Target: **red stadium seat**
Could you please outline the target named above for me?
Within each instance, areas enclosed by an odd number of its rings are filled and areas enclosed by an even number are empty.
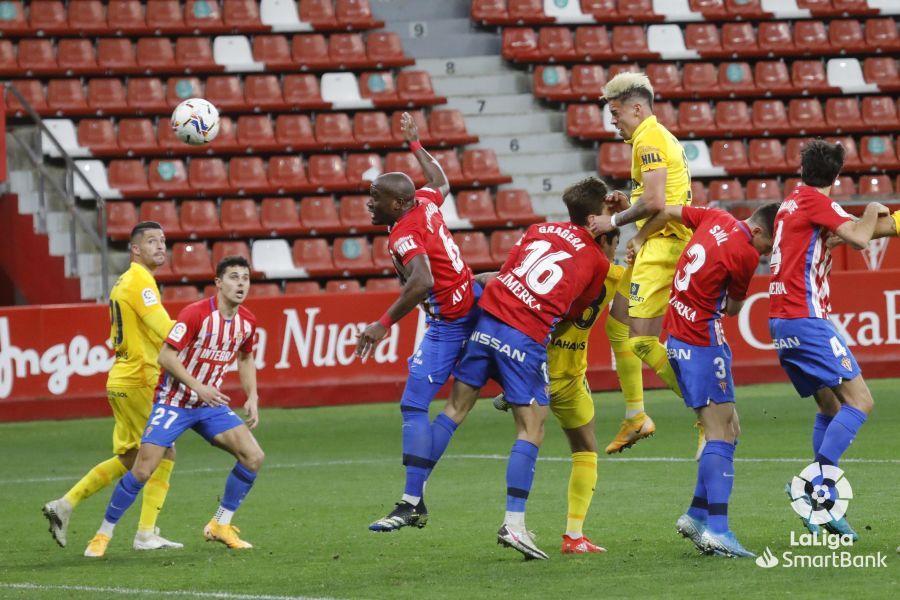
[[[164,303],[173,302],[193,302],[201,299],[202,295],[200,291],[197,287],[190,285],[166,285],[162,291],[162,299]]]
[[[748,63],[744,62],[732,62],[730,63],[722,63],[719,68],[719,85],[724,91],[741,92],[754,92],[756,88],[754,83],[753,74]]]
[[[189,30],[208,31],[217,31],[223,29],[223,15],[219,8],[219,3],[206,0],[186,0],[184,10],[184,21],[185,25]]]
[[[702,54],[706,54],[715,55],[723,52],[721,39],[718,27],[712,23],[707,23],[699,24],[691,23],[684,27],[685,46]]]
[[[57,49],[57,62],[60,69],[84,72],[88,72],[96,70],[98,66],[96,52],[93,44],[91,40],[83,39],[73,39],[67,38],[58,40]]]
[[[149,29],[146,23],[146,18],[143,5],[139,0],[110,0],[107,13],[107,20],[109,28],[114,32],[121,32],[127,34],[149,33]]]
[[[41,35],[51,35],[57,33],[65,33],[68,29],[68,25],[66,17],[66,11],[62,1],[55,0],[40,0],[40,1],[28,3],[30,12],[29,17],[29,21],[30,27]]]
[[[367,189],[371,180],[378,174],[387,170],[383,164],[380,155],[373,153],[355,153],[348,155],[346,163],[346,177],[349,184]]]
[[[342,112],[335,112],[333,113],[319,113],[315,120],[315,134],[316,140],[324,149],[333,148],[337,148],[352,147],[356,142],[351,125],[349,115]]]
[[[411,152],[404,151],[402,152],[391,152],[386,155],[384,168],[386,172],[402,172],[409,176],[418,187],[424,184],[426,180],[424,173],[417,159]]]
[[[342,270],[347,274],[370,272],[374,269],[374,264],[372,258],[371,249],[365,237],[339,237],[334,240],[333,249],[333,255],[335,267]]]
[[[456,206],[460,218],[476,222],[481,221],[497,221],[497,216],[489,190],[483,189],[481,190],[474,190],[462,191],[456,194]]]
[[[709,182],[707,198],[711,202],[717,202],[722,203],[742,201],[745,200],[744,191],[739,180],[735,179],[726,180],[718,179]]]
[[[612,52],[611,44],[606,26],[592,26],[584,25],[577,28],[575,34],[574,41],[575,51],[577,56],[594,58],[610,56]]]
[[[682,81],[684,89],[688,91],[703,93],[714,92],[719,91],[718,71],[714,65],[710,63],[701,63],[691,62],[684,64]]]
[[[599,15],[606,17],[618,16],[617,0],[580,0],[580,7],[583,14],[590,15]]]
[[[147,172],[140,160],[113,160],[108,164],[107,171],[108,184],[111,188],[116,189],[126,195],[142,194],[146,194],[148,190]]]
[[[893,142],[892,137],[888,136],[872,135],[874,136],[865,136],[860,139],[859,148],[861,162],[868,168],[876,168],[891,169],[896,167],[898,161]]]
[[[374,27],[378,22],[374,19],[369,0],[335,0],[335,14],[338,24],[348,28],[360,29]]]
[[[757,36],[758,38],[759,49],[770,53],[774,55],[793,52],[796,48],[794,42],[790,23],[786,21],[764,21],[759,23]]]
[[[79,145],[90,149],[92,153],[111,153],[119,150],[119,146],[117,142],[116,133],[112,122],[108,119],[82,119],[78,124],[77,133],[77,137]],[[120,123],[120,136],[121,134],[121,121]]]
[[[375,62],[378,68],[392,64],[400,65],[412,62],[405,55],[399,35],[395,32],[379,32],[368,33],[366,40],[366,54],[369,62]]]
[[[658,122],[671,131],[678,131],[678,117],[673,106],[670,102],[654,102],[654,113],[657,118]]]
[[[219,220],[219,216],[215,201],[208,200],[190,200],[182,203],[180,209],[180,221],[182,230],[188,234],[192,239],[212,237],[222,237],[223,233]]]
[[[334,199],[330,196],[310,196],[302,198],[300,205],[300,213],[304,226],[316,229],[339,228],[340,224],[339,216],[335,204]]]
[[[51,73],[59,69],[58,68],[56,57],[53,46],[50,40],[44,39],[23,39],[18,42],[18,67],[29,72],[40,73]]]
[[[398,278],[373,278],[366,281],[365,292],[399,292],[401,288]]]
[[[214,59],[210,37],[179,37],[176,42],[175,49],[175,61],[178,66],[186,70],[191,69],[197,71],[201,70],[218,69],[218,66]]]
[[[172,268],[176,275],[189,280],[212,280],[214,276],[209,250],[205,243],[184,242],[173,243],[172,254]]]
[[[268,75],[251,75],[247,76],[244,82],[244,101],[245,105],[252,108],[257,111],[262,110],[277,110],[284,109],[286,105],[278,79],[275,75],[266,74]]]
[[[864,175],[859,178],[859,194],[863,196],[879,198],[886,198],[894,195],[894,191],[892,183],[890,179],[887,175]]]
[[[831,44],[823,22],[814,20],[799,20],[794,22],[794,40],[797,47],[811,53],[824,53],[831,51]]]
[[[745,17],[758,16],[764,14],[760,5],[760,0],[725,0],[725,6],[729,14],[733,16],[747,16]]]
[[[809,90],[821,90],[829,88],[823,64],[820,60],[799,60],[792,63],[791,73],[791,77],[794,88]]]
[[[746,199],[750,201],[775,202],[780,202],[783,198],[780,186],[776,179],[750,179],[745,186]]]
[[[180,160],[152,160],[148,166],[148,181],[150,190],[161,197],[166,194],[184,194],[191,190],[184,162]]]
[[[234,122],[230,117],[222,116],[220,120],[219,132],[216,138],[211,144],[210,148],[214,151],[229,152],[233,152],[245,149],[238,142],[236,128]],[[179,141],[174,136],[170,128],[163,126],[160,131],[170,130],[167,133],[169,139]],[[183,147],[183,143],[170,145],[167,139],[165,148],[178,148]]]
[[[274,156],[269,159],[268,166],[268,184],[275,187],[279,192],[287,190],[297,190],[308,188],[308,184],[302,158],[296,155],[289,155],[287,156]]]
[[[246,148],[248,152],[257,149],[277,145],[271,119],[268,115],[242,115],[238,117],[237,126],[237,131],[236,142],[242,148]]]
[[[319,28],[323,29],[336,28],[337,22],[334,12],[333,2],[330,0],[306,0],[300,3],[299,15],[301,21],[312,24],[314,28]]]
[[[855,19],[836,19],[829,22],[829,38],[832,48],[842,49],[848,52],[857,52],[865,49],[867,45],[860,22]],[[893,20],[891,24],[893,28]]]
[[[835,181],[830,196],[834,199],[842,199],[857,195],[857,189],[854,180],[848,176],[840,176]],[[784,190],[788,189],[787,184]]]
[[[755,81],[760,90],[785,91],[791,90],[796,86],[791,82],[786,63],[779,61],[761,61],[756,63],[754,70]]]
[[[150,119],[142,118],[135,119],[121,119],[118,124],[118,146],[124,150],[152,151],[157,149],[157,138],[154,126]]]
[[[205,97],[203,90],[203,86],[197,77],[182,77],[178,78],[170,78],[167,82],[166,101],[170,108],[174,108],[184,100],[194,97]]]
[[[219,193],[223,193],[231,188],[228,181],[228,176],[223,160],[219,158],[196,158],[191,161],[189,168],[189,180],[192,188],[200,192],[204,192],[212,194]]]
[[[539,56],[538,47],[538,37],[535,31],[529,27],[505,27],[502,32],[502,44],[501,53],[503,57],[509,60],[518,60],[529,61],[534,60]]]
[[[681,75],[675,63],[668,62],[666,63],[651,63],[646,66],[646,73],[652,84],[655,93],[665,95],[682,90],[682,84]]]
[[[896,20],[892,17],[868,19],[865,23],[865,39],[866,45],[870,48],[875,48],[884,51],[896,50],[900,45],[900,37],[898,37]]]
[[[482,184],[489,184],[492,182],[500,183],[497,178],[505,179],[501,173],[495,152],[491,149],[468,149],[463,152],[462,163],[463,172],[466,178],[476,180],[475,185]]]
[[[411,110],[407,111],[395,111],[391,117],[391,134],[396,145],[405,145],[405,139],[401,127],[401,120],[403,112],[409,112],[418,128],[421,139],[426,139],[430,137],[430,130],[429,125],[422,110]]]
[[[765,139],[756,139],[750,140],[749,147],[749,163],[750,167],[760,172],[776,172],[785,168],[785,158],[784,149],[780,141],[776,139],[767,138]]]
[[[726,169],[726,171],[739,171],[748,167],[748,162],[746,150],[743,141],[716,140],[711,143],[710,150],[711,161],[713,165],[720,166]]]
[[[472,20],[477,22],[486,20],[497,21],[504,21],[508,16],[507,11],[506,0],[473,0],[471,4],[471,16]]]
[[[860,156],[855,139],[846,135],[842,136],[827,137],[826,140],[832,143],[840,143],[845,148],[844,166],[844,170],[849,170],[857,169],[863,165],[860,160]],[[868,164],[864,166],[868,169]]]
[[[788,111],[790,124],[793,129],[803,131],[822,129],[826,127],[825,117],[823,112],[821,103],[816,99],[792,99],[789,104]]]
[[[388,243],[390,238],[384,234],[380,236],[376,236],[373,240],[372,248],[373,262],[376,268],[384,270],[394,270],[394,263],[390,251]]]
[[[434,100],[435,96],[430,77],[426,71],[401,71],[397,77],[397,91],[400,98],[405,101],[410,102],[430,102]]]
[[[567,134],[571,137],[582,137],[591,139],[605,136],[611,132],[605,132],[601,110],[597,104],[592,103],[590,104],[569,104],[567,108],[566,119]]]
[[[754,128],[767,132],[790,131],[790,126],[788,120],[786,108],[783,101],[779,100],[757,100],[753,102],[752,111],[752,119]]]
[[[622,17],[630,20],[635,19],[637,20],[644,19],[654,14],[653,7],[653,0],[618,0],[618,14]]]
[[[359,67],[368,64],[368,59],[366,53],[365,46],[361,36],[357,33],[332,33],[329,38],[329,56],[332,63],[342,69]]]
[[[127,86],[127,102],[129,108],[147,112],[161,112],[168,111],[169,106],[165,97],[165,93],[160,79],[152,78],[129,78]]]
[[[121,108],[127,104],[125,89],[120,79],[107,79],[93,78],[88,81],[87,91],[88,103],[93,109],[114,111]],[[83,90],[83,86],[76,79],[75,83],[77,87]],[[50,89],[48,85],[48,94]]]
[[[893,57],[869,57],[864,60],[863,69],[864,78],[867,83],[873,83],[878,85],[882,88],[894,86],[900,86],[900,77],[897,66],[896,61]]]
[[[531,200],[527,190],[521,189],[503,189],[497,191],[496,202],[496,210],[498,217],[512,221],[536,220]]]
[[[87,102],[85,98],[85,89],[79,79],[50,79],[47,85],[47,104],[50,109],[64,113],[77,112],[87,109]],[[115,80],[120,86],[121,81]],[[91,84],[96,80],[91,80]]]
[[[541,98],[562,99],[571,95],[571,87],[569,81],[568,71],[563,66],[548,66],[540,65],[535,68],[533,76],[533,93],[536,97]],[[592,67],[592,65],[577,65],[585,67]]]
[[[811,138],[791,138],[786,141],[784,151],[785,159],[785,163],[788,169],[795,172],[799,170],[802,150],[811,140]]]
[[[446,150],[436,150],[430,153],[441,165],[449,181],[453,182],[459,180],[463,179],[463,170],[459,158],[455,149],[448,149]]]
[[[863,123],[860,111],[859,103],[855,97],[837,97],[827,99],[825,106],[825,113],[827,124],[832,127],[838,130],[862,126]]]
[[[542,0],[507,0],[507,9],[510,18],[524,22],[540,22],[544,20],[543,4]]]
[[[594,100],[602,95],[602,90],[607,80],[602,66],[596,65],[579,64],[572,67],[571,91],[585,99]],[[558,67],[561,73],[565,72],[564,68]]]
[[[268,188],[269,183],[264,162],[262,158],[258,156],[253,156],[249,157],[238,157],[232,158],[228,166],[229,178],[230,188],[242,190],[247,192],[260,191]]]
[[[576,54],[572,32],[568,27],[542,27],[539,31],[538,39],[539,41],[539,52],[542,57],[551,61],[565,61],[574,59]]]
[[[613,50],[616,54],[620,54],[624,60],[632,59],[644,56],[652,56],[649,50],[646,34],[643,26],[637,25],[620,25],[613,27],[612,32],[611,41]]]
[[[148,37],[144,37],[137,40],[136,50],[137,64],[146,72],[152,72],[154,69],[158,71],[165,71],[172,68],[175,63],[175,52],[172,43],[168,38]]]
[[[738,55],[756,52],[759,48],[756,33],[753,28],[752,24],[744,22],[735,22],[722,24],[721,37],[723,50]]]
[[[347,195],[340,198],[339,215],[341,224],[352,231],[361,227],[367,227],[371,225],[371,216],[368,210],[368,203],[369,197],[365,195]]]
[[[291,55],[294,62],[302,67],[312,69],[326,67],[331,65],[331,59],[328,53],[328,44],[323,34],[311,33],[309,34],[300,34],[294,35],[291,44]]]
[[[212,263],[214,267],[224,258],[228,256],[239,256],[245,258],[249,261],[251,260],[251,252],[248,243],[242,240],[234,240],[232,241],[219,241],[214,243],[212,247]]]
[[[356,142],[368,146],[380,147],[383,146],[389,146],[393,144],[393,138],[391,132],[390,123],[386,114],[382,112],[357,112],[354,116],[353,121],[352,134]]]
[[[286,282],[284,291],[285,295],[308,295],[321,293],[322,291],[318,283],[314,281],[290,281]]]
[[[495,261],[491,256],[488,241],[484,233],[480,231],[473,231],[469,232],[457,232],[453,234],[454,240],[459,249],[463,260],[471,267],[477,270],[495,265]]]
[[[287,150],[315,146],[315,140],[312,126],[307,115],[279,115],[276,120],[275,127],[275,134],[277,143],[285,145]]]
[[[491,256],[495,264],[500,265],[506,260],[512,248],[516,245],[524,233],[519,230],[500,230],[494,232],[491,236],[490,244],[491,250]]]
[[[156,0],[147,3],[146,14],[146,22],[148,27],[156,31],[177,32],[186,31],[186,29],[180,4],[178,0]]]
[[[269,282],[264,283],[253,283],[250,287],[248,294],[248,297],[275,297],[283,295],[279,283]]]
[[[695,135],[704,135],[700,132],[712,132],[716,130],[716,126],[709,102],[705,101],[698,102],[682,102],[678,108],[678,120],[679,130],[683,133],[691,133]]]
[[[264,230],[270,231],[272,234],[291,235],[299,233],[303,228],[300,219],[297,204],[292,198],[279,197],[262,199],[260,214],[260,223]]]
[[[706,190],[703,183],[694,179],[691,183],[691,206],[698,207],[707,206],[708,203]]]
[[[223,20],[224,26],[230,30],[245,31],[251,31],[264,28],[260,20],[259,9],[259,3],[255,0],[224,0],[223,5]]]
[[[378,73],[362,73],[359,78],[359,88],[361,97],[370,99],[374,102],[391,103],[396,103],[398,99],[397,89],[395,88],[393,76],[391,72],[382,72]]]
[[[251,199],[227,199],[222,202],[220,210],[220,216],[223,233],[234,237],[262,235],[267,231],[262,227],[256,202]]]
[[[37,111],[46,111],[47,105],[44,89],[40,81],[33,79],[25,80],[13,80],[12,83],[20,92],[26,101]],[[6,104],[8,113],[19,111],[24,111],[24,107],[11,92],[7,92],[6,97]]]
[[[342,279],[338,280],[330,280],[326,282],[324,293],[335,294],[357,294],[362,292],[362,288],[358,280],[352,279]]]
[[[185,234],[181,229],[174,201],[146,201],[140,204],[140,221],[153,221],[159,223],[162,227],[167,237],[181,237]]]
[[[729,131],[737,133],[743,133],[748,132],[753,129],[750,110],[746,101],[721,101],[716,104],[715,118],[717,128],[721,131]]]
[[[624,72],[632,72],[636,73],[641,72],[641,68],[639,67],[637,63],[628,63],[624,64],[614,64],[609,66],[608,73],[608,78],[611,79],[617,75]]]
[[[117,240],[125,240],[129,238],[131,231],[138,221],[137,211],[133,203],[125,201],[109,202],[106,204],[107,220],[107,235],[110,239]]]
[[[889,96],[865,96],[862,100],[861,112],[863,122],[868,125],[876,129],[893,129],[900,128],[900,122],[898,122],[898,110],[893,98]]]
[[[240,110],[246,108],[246,105],[240,79],[236,76],[232,75],[224,75],[222,76],[211,76],[206,79],[205,92],[205,98],[212,103],[219,109],[220,113],[232,110]]]
[[[7,35],[20,33],[25,34],[30,33],[30,27],[26,18],[22,0],[15,0],[6,3],[6,9],[7,13],[4,19],[0,20],[0,33]]]
[[[334,266],[331,249],[325,239],[319,238],[315,239],[299,239],[294,242],[292,252],[295,266],[299,268],[303,268],[312,274],[334,271]]]
[[[15,47],[11,41],[7,39],[0,39],[0,67],[3,71],[14,70],[16,69],[17,60]]]
[[[310,183],[320,187],[320,189],[333,189],[346,185],[347,181],[345,173],[344,164],[339,155],[315,155],[309,157],[308,172],[308,176]]]
[[[613,178],[625,178],[630,176],[630,167],[632,155],[632,147],[624,143],[617,142],[613,143],[607,143],[600,146],[598,170],[601,176]]]

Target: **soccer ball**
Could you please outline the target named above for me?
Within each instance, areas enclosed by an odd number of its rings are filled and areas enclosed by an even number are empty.
[[[219,113],[215,106],[206,100],[199,98],[191,98],[180,103],[172,113],[171,126],[176,137],[183,142],[192,145],[202,145],[212,142],[217,136],[219,129]]]

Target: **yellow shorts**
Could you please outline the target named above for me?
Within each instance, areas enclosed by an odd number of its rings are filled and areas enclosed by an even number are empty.
[[[675,237],[654,237],[646,240],[637,256],[632,270],[628,295],[629,301],[629,316],[635,318],[654,318],[663,316],[666,312],[671,286],[678,261],[686,245],[685,241]]]
[[[123,454],[129,450],[138,448],[151,411],[153,400],[153,388],[147,387],[139,388],[107,388],[108,399],[113,411],[115,423],[112,439],[113,445],[113,453],[117,455]]]
[[[595,413],[594,404],[586,378],[566,378],[555,380],[551,379],[550,400],[550,408],[563,429],[574,429],[585,425],[593,419]]]

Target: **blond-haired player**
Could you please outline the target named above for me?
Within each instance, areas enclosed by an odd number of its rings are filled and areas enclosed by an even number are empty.
[[[672,389],[681,395],[664,346],[659,341],[675,267],[692,232],[681,223],[669,223],[660,231],[652,235],[642,247],[633,266],[621,280],[607,320],[606,330],[615,354],[617,371],[626,402],[625,418],[618,434],[605,450],[609,454],[621,451],[655,432],[655,424],[644,410],[641,362],[647,364]],[[616,191],[609,196],[608,205],[616,214],[594,217],[590,228],[595,233],[602,233],[629,223],[636,223],[639,228],[667,205],[689,205],[691,201],[691,180],[687,159],[678,140],[653,115],[653,87],[644,73],[625,72],[611,79],[604,88],[604,97],[608,102],[613,124],[633,148],[631,169],[632,187],[630,202],[623,192]]]
[[[152,273],[166,261],[165,235],[160,224],[149,221],[137,223],[130,234],[131,266],[117,281],[110,292],[111,341],[115,352],[115,361],[107,379],[107,394],[115,419],[113,434],[113,450],[114,456],[96,465],[62,497],[44,504],[43,513],[50,523],[50,533],[60,546],[65,547],[67,528],[72,511],[79,503],[124,475],[133,465],[153,402],[152,394],[159,377],[158,357],[162,343],[174,324],[162,304],[158,287]],[[184,547],[179,543],[160,537],[156,521],[167,495],[175,454],[174,447],[169,449],[145,488],[139,524],[133,545],[136,550],[147,550]]]

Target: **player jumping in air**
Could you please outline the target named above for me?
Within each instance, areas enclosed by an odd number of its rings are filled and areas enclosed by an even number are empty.
[[[602,213],[607,187],[599,180],[589,178],[568,188],[562,195],[572,222],[544,223],[531,226],[510,253],[496,278],[489,282],[479,303],[482,313],[454,372],[455,383],[444,413],[457,424],[461,423],[474,405],[480,390],[490,377],[500,384],[512,409],[518,436],[511,449],[506,478],[507,490],[506,516],[498,534],[498,543],[515,549],[529,559],[547,559],[548,555],[538,548],[525,525],[525,506],[531,487],[549,401],[550,384],[547,349],[549,333],[560,320],[578,318],[600,294],[609,269],[609,261],[586,227],[589,216]]]
[[[724,210],[673,206],[667,206],[644,226],[629,244],[630,257],[655,232],[671,222],[679,223],[695,231],[677,265],[663,328],[668,332],[668,354],[686,405],[698,414],[707,441],[700,456],[694,496],[689,509],[676,523],[677,531],[690,539],[702,552],[733,557],[756,556],[742,547],[728,526],[728,506],[735,475],[733,459],[737,440],[740,433],[731,368],[732,356],[721,325],[722,312],[730,316],[738,314],[747,295],[748,288],[761,256],[772,251],[774,223],[779,204],[772,203],[759,208],[746,221],[739,221]]]
[[[444,222],[440,209],[449,190],[449,184],[440,164],[419,144],[417,127],[409,114],[405,112],[401,119],[403,133],[428,180],[427,186],[416,190],[411,179],[403,173],[386,173],[375,179],[371,186],[369,207],[373,224],[390,226],[389,249],[403,286],[400,296],[387,310],[379,321],[369,324],[360,336],[356,349],[357,355],[365,359],[393,325],[420,304],[427,315],[428,328],[417,351],[409,360],[409,376],[401,399],[403,463],[407,472],[404,493],[392,512],[368,526],[371,531],[393,531],[405,526],[425,527],[428,516],[423,497],[424,485],[434,465],[433,455],[442,453],[457,425],[442,413],[429,422],[429,406],[435,395],[447,380],[478,318],[477,300],[480,290]]]
[[[872,237],[880,216],[885,223],[890,212],[883,205],[873,202],[867,205],[861,220],[855,220],[829,197],[832,185],[843,166],[844,147],[818,139],[810,142],[801,152],[801,184],[783,201],[776,220],[774,247],[770,263],[771,268],[769,325],[772,338],[782,366],[801,397],[814,396],[818,408],[813,429],[812,443],[815,461],[822,465],[836,465],[857,434],[873,407],[874,402],[857,363],[846,342],[830,320],[829,280],[831,256],[826,239],[833,234],[858,250],[865,248]],[[843,516],[824,525],[829,532],[858,537]],[[804,519],[804,524],[813,532],[818,531],[818,526]],[[831,488],[833,499],[837,491]]]
[[[113,457],[96,465],[62,497],[44,504],[43,513],[50,523],[50,532],[59,545],[65,547],[67,542],[67,528],[72,511],[82,501],[121,477],[133,466],[143,432],[153,404],[152,396],[159,374],[157,359],[162,343],[174,323],[161,303],[159,290],[152,273],[166,261],[165,237],[161,225],[155,222],[146,221],[136,224],[130,235],[131,266],[117,281],[110,293],[111,340],[115,354],[115,361],[107,379],[107,395],[115,420],[113,435]],[[175,450],[174,445],[164,453],[144,492],[139,523],[132,547],[137,550],[150,550],[166,548],[182,548],[182,544],[161,537],[155,523],[168,493],[170,477],[174,466]]]
[[[655,424],[644,411],[641,361],[646,364],[674,391],[680,395],[676,379],[667,358],[666,349],[659,341],[675,266],[690,236],[689,230],[679,223],[673,222],[648,237],[634,263],[621,280],[606,323],[606,331],[616,357],[616,367],[626,404],[625,419],[616,437],[605,449],[608,454],[622,451],[655,432]],[[604,88],[604,97],[608,101],[613,124],[633,148],[631,169],[632,187],[630,202],[622,192],[613,192],[608,203],[616,214],[596,216],[589,226],[595,235],[629,223],[635,223],[640,227],[666,205],[685,206],[691,203],[691,178],[686,157],[680,143],[653,115],[653,88],[645,74],[627,72],[615,76]]]
[[[176,439],[187,429],[193,429],[213,445],[220,447],[236,457],[237,461],[227,479],[220,506],[202,532],[208,541],[218,541],[233,549],[252,548],[251,544],[238,538],[239,530],[231,524],[232,517],[253,485],[264,458],[263,452],[250,430],[258,424],[258,400],[253,352],[256,323],[254,315],[242,305],[250,290],[250,265],[244,257],[224,257],[216,267],[216,295],[191,304],[181,311],[159,354],[159,364],[163,369],[155,393],[155,400],[133,468],[120,480],[113,493],[100,528],[85,550],[86,557],[100,557],[105,554],[116,524],[135,499]],[[236,357],[242,387],[247,397],[244,407],[248,417],[246,425],[229,406],[230,398],[219,390],[225,373]]]

